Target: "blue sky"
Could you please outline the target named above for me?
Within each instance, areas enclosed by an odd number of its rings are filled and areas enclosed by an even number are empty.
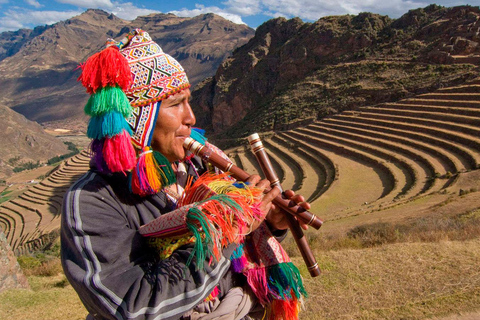
[[[98,8],[113,13],[123,19],[131,20],[140,15],[144,15],[156,12],[166,13],[170,12],[180,16],[192,17],[204,13],[212,12],[222,16],[236,23],[243,23],[255,28],[267,20],[276,17],[282,16],[287,18],[298,17],[307,22],[312,22],[324,16],[350,14],[357,14],[361,12],[372,12],[390,16],[392,18],[397,18],[411,9],[423,7],[433,3],[448,7],[462,5],[480,6],[480,0],[335,0],[225,0],[221,1],[207,0],[180,0],[166,1],[162,0],[150,1],[96,0],[0,0],[0,32],[25,28],[32,28],[39,25],[51,24],[70,18],[83,12],[89,8]]]

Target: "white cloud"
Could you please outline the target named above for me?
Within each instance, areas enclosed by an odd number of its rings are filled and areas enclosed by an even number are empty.
[[[6,10],[0,18],[0,32],[11,30],[17,30],[23,28],[31,28],[38,25],[51,24],[68,19],[74,16],[81,14],[83,10],[75,11],[45,11],[25,10],[24,8],[16,7],[12,7],[8,10]],[[123,19],[132,20],[141,15],[147,15],[154,12],[159,12],[154,10],[136,7],[130,2],[123,3],[121,2],[112,2],[109,0],[57,0],[57,2],[73,4],[80,8],[98,8],[112,13]],[[38,1],[36,0],[24,0],[31,4]]]
[[[151,13],[159,12],[159,11],[150,9],[140,8],[136,6],[130,2],[125,2],[105,0],[56,0],[57,2],[74,5],[81,8],[96,8],[105,10],[114,14],[120,18],[128,20],[133,20],[138,16],[147,15]]]
[[[240,15],[241,16],[247,16],[254,15],[258,14],[262,12],[261,6],[261,1],[255,0],[228,0],[224,2],[221,3],[223,4],[228,8],[228,12]]]
[[[305,20],[315,21],[322,17],[333,15],[356,14],[363,12],[370,12],[384,15],[388,15],[392,18],[397,18],[412,9],[425,7],[429,5],[429,0],[366,0],[362,1],[354,0],[325,0],[321,1],[315,0],[227,0],[221,3],[225,5],[225,9],[218,9],[230,13],[245,17],[246,16],[261,14],[272,17],[277,17],[282,16],[288,18],[299,17]],[[464,0],[435,0],[435,3],[441,5],[449,7],[465,4]],[[480,0],[469,0],[471,5],[479,5]]]
[[[193,17],[201,14],[210,13],[214,13],[220,16],[237,24],[246,24],[242,20],[240,15],[236,14],[220,8],[214,6],[212,7],[206,7],[202,5],[196,4],[195,7],[197,8],[191,10],[185,9],[171,11],[168,13],[172,13],[178,16],[185,17]]]
[[[406,13],[412,9],[423,8],[433,3],[444,6],[449,7],[468,4],[476,6],[480,4],[480,0],[437,0],[433,1],[429,0],[366,0],[362,1],[354,0],[326,0],[319,2],[316,0],[261,0],[263,6],[278,14],[288,17],[298,16],[304,19],[316,20],[323,16],[332,15],[357,14],[361,12],[371,12],[389,16],[392,18],[397,18]]]
[[[333,15],[356,14],[363,12],[371,12],[389,16],[392,18],[397,18],[406,13],[412,9],[423,8],[434,2],[439,5],[450,7],[461,5],[465,5],[465,0],[437,0],[433,1],[429,0],[366,0],[362,1],[354,0],[325,0],[321,1],[315,0],[260,0],[259,2],[262,14],[273,17],[283,16],[288,18],[295,17],[299,17],[306,20],[316,21],[321,17]],[[229,5],[242,6],[247,7],[251,4],[252,0],[229,0],[224,4]],[[480,4],[480,0],[468,0],[469,4],[477,6]],[[227,11],[237,10],[231,6]]]
[[[114,14],[120,18],[128,20],[132,20],[139,16],[142,16],[147,15],[153,13],[159,13],[159,11],[148,9],[143,8],[139,8],[135,6],[130,2],[125,3],[115,2],[114,3],[114,8],[110,11]]]
[[[75,11],[37,11],[14,8],[4,12],[4,16],[0,18],[0,32],[11,30],[16,30],[22,28],[30,28],[31,25],[35,26],[55,23],[59,21],[68,19],[74,16],[81,14],[81,12]]]
[[[37,0],[25,0],[26,3],[36,8],[39,8],[43,6],[44,5],[40,4]]]
[[[69,4],[82,8],[104,8],[102,9],[111,8],[109,9],[114,8],[114,4],[109,0],[55,0],[60,3]]]

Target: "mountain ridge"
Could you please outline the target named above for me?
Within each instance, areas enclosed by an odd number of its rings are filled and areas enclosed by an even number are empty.
[[[53,25],[30,30],[2,33],[0,37],[0,71],[6,76],[0,80],[0,103],[24,115],[30,119],[41,123],[75,119],[85,127],[86,119],[83,114],[83,106],[88,98],[84,90],[76,80],[79,74],[78,65],[94,53],[100,51],[108,38],[119,39],[132,29],[141,28],[148,30],[153,40],[159,43],[165,51],[177,59],[186,70],[193,85],[204,78],[213,74],[220,63],[235,47],[244,44],[253,34],[253,30],[245,25],[237,25],[214,14],[208,14],[190,18],[177,17],[171,14],[153,14],[130,21],[122,20],[114,15],[98,9],[90,9],[79,15]]]
[[[214,77],[207,79],[192,93],[195,112],[201,115],[198,125],[213,133],[213,137],[217,143],[225,136],[240,137],[256,131],[286,130],[309,119],[314,120],[342,111],[376,103],[394,101],[420,93],[434,90],[442,86],[457,84],[476,77],[480,60],[480,8],[465,6],[449,8],[433,5],[410,11],[398,19],[371,13],[324,17],[313,23],[305,23],[297,18],[292,19],[278,18],[266,22],[257,29],[254,37],[245,45],[235,50],[231,56],[222,63]],[[469,55],[471,62],[463,64],[456,64],[458,55]]]
[[[0,127],[3,128],[2,139],[2,143],[0,146],[0,176],[3,178],[12,175],[14,167],[30,162],[44,162],[53,157],[63,155],[69,152],[66,145],[58,139],[45,132],[41,126],[10,109],[0,105]]]

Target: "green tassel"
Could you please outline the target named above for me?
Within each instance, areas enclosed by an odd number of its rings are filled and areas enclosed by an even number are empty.
[[[203,202],[214,200],[220,202],[235,211],[242,211],[243,209],[233,198],[228,195],[224,194],[217,194],[207,199],[202,201]]]
[[[128,118],[132,113],[132,108],[125,93],[118,87],[107,86],[96,91],[97,92],[91,95],[84,109],[85,113],[91,116],[99,116],[109,112],[114,111],[121,113],[123,117]]]
[[[275,290],[284,300],[291,299],[291,289],[294,293],[298,299],[302,295],[306,297],[307,293],[304,287],[303,283],[302,278],[298,269],[291,261],[287,263],[282,263],[269,267],[268,272],[269,286],[273,287],[277,290]]]
[[[203,213],[199,208],[194,207],[189,210],[187,216],[187,227],[196,239],[195,242],[194,248],[186,263],[187,268],[192,261],[195,256],[196,258],[196,265],[195,269],[198,271],[199,269],[204,267],[204,262],[207,256],[208,255],[212,255],[209,245],[214,243],[211,235],[209,231],[213,228],[206,217]],[[200,226],[202,230],[200,232],[197,226]]]
[[[164,155],[157,151],[153,151],[153,155],[156,162],[161,171],[160,173],[162,181],[161,182],[163,186],[168,186],[176,182],[176,177],[175,172],[174,172],[170,162],[168,160]]]

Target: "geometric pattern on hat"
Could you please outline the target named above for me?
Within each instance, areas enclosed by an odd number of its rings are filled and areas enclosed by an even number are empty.
[[[178,92],[190,86],[187,76],[182,66],[171,56],[163,52],[160,46],[151,39],[148,33],[140,29],[136,29],[133,33],[133,37],[129,39],[128,45],[127,45],[119,51],[128,61],[133,77],[133,82],[130,88],[125,91],[126,94],[132,107],[144,106],[164,99],[170,95]]]
[[[133,109],[131,116],[126,119],[127,123],[129,124],[132,129],[133,133],[131,136],[132,143],[136,148],[141,149],[146,146],[150,146],[152,134],[155,127],[156,120],[159,108],[161,104],[160,102],[154,102],[147,105]]]

